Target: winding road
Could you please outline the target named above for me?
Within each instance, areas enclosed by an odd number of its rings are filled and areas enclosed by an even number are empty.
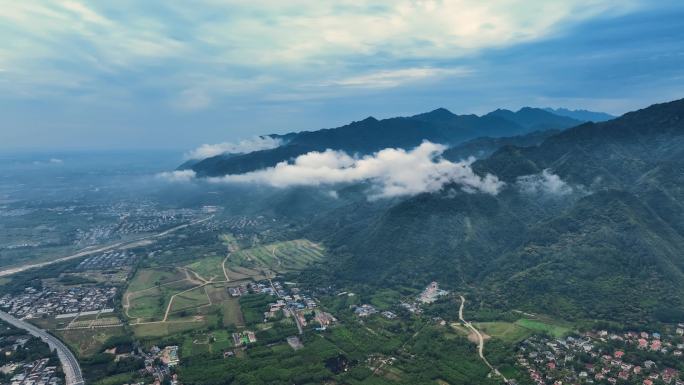
[[[466,321],[463,317],[463,311],[465,303],[465,299],[461,294],[460,296],[461,302],[459,310],[459,317],[460,321],[476,335],[478,339],[478,355],[483,361],[495,374],[503,379],[505,383],[508,383],[508,379],[493,366],[489,362],[484,355],[484,339],[482,335],[477,328],[474,327],[471,322]]]
[[[32,335],[40,338],[49,345],[50,348],[56,350],[64,372],[66,380],[66,385],[81,385],[85,384],[82,374],[80,366],[76,358],[64,343],[44,330],[40,329],[35,326],[14,317],[4,312],[0,311],[0,319],[14,326],[25,330]]]

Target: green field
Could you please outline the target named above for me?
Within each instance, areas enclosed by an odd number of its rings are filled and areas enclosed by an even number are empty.
[[[509,343],[515,343],[523,340],[531,335],[532,331],[529,329],[514,323],[506,322],[482,322],[474,324],[477,328],[486,334],[494,338],[500,339]]]
[[[159,322],[155,323],[134,325],[131,326],[136,336],[140,338],[161,337],[183,332],[194,329],[202,328],[206,326],[206,320],[197,320],[189,319],[184,321],[164,322],[165,323]]]
[[[223,317],[223,326],[233,326],[240,327],[244,326],[244,321],[238,298],[230,297],[227,290],[229,284],[213,284],[205,287],[210,298],[214,306],[219,306]]]
[[[192,263],[185,266],[187,268],[195,272],[200,276],[206,280],[224,280],[222,265],[224,257],[218,256],[207,256],[209,257],[204,257]]]
[[[128,292],[134,292],[150,288],[160,284],[164,284],[178,280],[184,279],[186,275],[174,268],[155,268],[153,269],[142,269],[138,270],[128,286]]]
[[[173,294],[183,291],[193,287],[194,285],[188,281],[183,280],[145,289],[141,291],[133,292],[129,291],[125,295],[130,304],[127,315],[131,318],[138,318],[152,320],[159,320],[163,318],[168,302]]]
[[[194,289],[175,296],[171,308],[171,313],[175,313],[181,311],[197,308],[197,307],[209,305],[210,303],[208,296],[204,287],[200,287],[195,289]]]
[[[229,261],[229,265],[233,265],[255,269],[263,268],[274,271],[283,271],[300,270],[314,263],[322,258],[324,254],[324,249],[320,246],[305,239],[295,240],[275,243],[242,250],[231,254]]]
[[[117,336],[123,336],[127,334],[125,328],[121,327],[112,327],[108,328],[85,329],[67,330],[54,331],[66,344],[81,356],[89,356],[101,352],[103,344],[112,337]]]
[[[521,319],[517,321],[516,320],[515,324],[524,328],[534,331],[547,333],[557,338],[561,337],[565,335],[571,331],[571,328],[569,326],[560,324],[555,322],[538,320],[526,319]]]

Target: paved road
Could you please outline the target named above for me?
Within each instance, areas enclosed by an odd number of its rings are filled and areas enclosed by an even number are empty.
[[[4,312],[0,311],[0,319],[14,326],[25,330],[32,335],[40,338],[49,345],[51,349],[56,350],[64,371],[66,379],[66,385],[83,385],[84,382],[79,363],[67,346],[58,339],[45,331],[34,326],[24,321],[18,319]]]
[[[133,240],[121,242],[93,249],[92,248],[84,250],[68,256],[53,260],[44,262],[19,266],[10,268],[0,271],[0,277],[11,275],[30,269],[42,267],[53,264],[93,254],[107,251],[131,245],[138,242],[162,237],[186,227],[200,223],[212,218],[214,217],[212,216],[193,221],[189,223],[177,226],[168,230],[156,234],[144,236]]]
[[[491,365],[484,355],[484,339],[482,335],[477,328],[474,327],[471,322],[466,321],[463,317],[463,311],[465,302],[465,298],[461,295],[460,297],[461,303],[459,310],[459,317],[460,321],[474,333],[475,333],[478,338],[478,355],[483,361],[495,374],[503,379],[505,383],[508,383],[508,379],[502,374],[496,368]]]

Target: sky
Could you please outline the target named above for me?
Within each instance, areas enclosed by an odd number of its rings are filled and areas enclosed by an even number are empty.
[[[0,149],[190,149],[206,144],[249,139],[257,135],[333,127],[370,116],[378,118],[413,114],[444,107],[456,113],[484,113],[499,108],[517,109],[523,106],[581,108],[619,114],[655,103],[684,97],[684,4],[679,0],[450,0],[346,0],[330,2],[311,0],[199,0],[187,2],[117,0],[83,1],[0,0]]]

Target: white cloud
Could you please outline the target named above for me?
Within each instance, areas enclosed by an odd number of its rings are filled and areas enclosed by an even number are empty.
[[[412,150],[390,148],[384,149],[374,154],[357,158],[340,151],[327,150],[323,152],[311,152],[297,157],[293,163],[282,162],[273,167],[243,174],[235,174],[209,180],[216,183],[258,183],[280,188],[295,186],[317,186],[370,181],[374,185],[373,198],[412,195],[424,192],[434,192],[440,190],[445,184],[454,183],[458,185],[465,191],[470,193],[481,192],[496,195],[504,184],[495,176],[488,174],[482,177],[474,173],[470,166],[474,159],[456,163],[440,158],[445,146],[428,142],[424,143]]]
[[[205,159],[214,156],[226,153],[236,154],[276,148],[282,144],[280,139],[267,136],[260,136],[253,138],[244,140],[234,143],[230,142],[226,142],[215,144],[204,144],[184,155],[188,159]]]
[[[107,2],[22,0],[5,7],[0,15],[3,43],[0,49],[0,66],[7,92],[18,95],[29,95],[53,88],[87,90],[94,93],[114,87],[129,90],[132,84],[106,81],[117,75],[137,74],[129,79],[179,97],[174,106],[183,109],[202,109],[219,96],[254,87],[266,94],[273,90],[270,84],[289,85],[290,91],[311,92],[297,89],[302,82],[352,87],[393,87],[404,83],[433,77],[464,76],[461,69],[440,68],[439,61],[475,54],[483,50],[525,43],[553,35],[568,25],[600,15],[614,15],[635,9],[640,1],[586,0],[344,0],[332,2],[312,0],[271,0],[237,1],[200,0],[193,2]],[[209,81],[198,86],[187,73],[197,73]],[[383,68],[374,72],[368,68]]]
[[[551,173],[548,169],[544,169],[541,174],[537,174],[522,176],[517,178],[516,184],[522,193],[533,195],[544,194],[556,195],[560,196],[569,194],[573,192],[573,188],[559,177],[558,175]]]
[[[171,182],[187,182],[191,181],[196,177],[196,173],[192,170],[175,170],[177,171],[164,172],[157,174],[156,178]]]
[[[52,158],[48,161],[51,163],[56,164],[62,164],[64,160],[56,158]]]
[[[421,67],[419,68],[410,68],[394,70],[381,71],[358,76],[354,76],[333,81],[332,84],[349,87],[374,88],[386,88],[395,87],[407,83],[419,81],[427,79],[449,76],[466,76],[472,73],[472,70],[464,67],[444,69],[440,68]]]

